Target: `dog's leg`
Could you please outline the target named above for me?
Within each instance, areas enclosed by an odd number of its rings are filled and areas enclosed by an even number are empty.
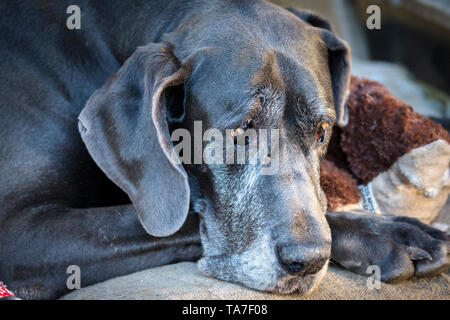
[[[182,229],[170,237],[156,238],[147,234],[139,223],[136,213],[132,205],[113,207],[82,209],[71,209],[60,206],[47,205],[7,218],[1,225],[2,246],[0,250],[0,278],[20,298],[52,299],[69,292],[66,283],[71,274],[67,274],[69,265],[79,266],[82,287],[118,276],[127,274],[147,268],[182,261],[196,260],[202,255],[198,231],[198,217],[190,214]]]
[[[413,218],[401,217],[376,216],[362,212],[340,212],[327,214],[327,219],[330,225],[332,236],[332,260],[343,267],[359,274],[368,275],[368,267],[375,265],[380,268],[382,282],[389,282],[406,279],[414,276],[429,276],[444,272],[448,269],[450,264],[449,253],[450,243],[447,235]]]

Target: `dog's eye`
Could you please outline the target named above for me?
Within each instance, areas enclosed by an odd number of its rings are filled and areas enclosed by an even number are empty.
[[[245,134],[245,130],[242,128],[238,128],[234,130],[232,134],[234,140],[234,144],[236,148],[245,148],[250,142],[250,137],[246,135]]]
[[[234,140],[234,144],[236,148],[244,148],[248,146],[250,142],[250,137],[247,135],[245,135],[246,131],[252,127],[252,123],[250,120],[245,122],[242,126],[236,129],[232,132],[232,135]]]
[[[329,125],[326,121],[319,126],[319,127],[316,132],[316,140],[320,143],[321,143],[325,142],[327,134],[327,132]]]

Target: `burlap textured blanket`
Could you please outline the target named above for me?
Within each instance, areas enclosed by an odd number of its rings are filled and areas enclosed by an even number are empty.
[[[62,299],[174,299],[194,300],[199,299],[317,299],[323,300],[332,299],[450,299],[450,277],[446,274],[430,278],[418,279],[413,279],[397,284],[389,284],[381,283],[381,289],[369,288],[367,284],[370,279],[349,272],[336,266],[330,265],[329,271],[324,279],[314,291],[307,296],[291,295],[277,295],[250,290],[235,284],[220,281],[201,275],[198,271],[195,263],[185,262],[162,267],[154,268],[109,280],[99,284],[75,291],[63,297]]]

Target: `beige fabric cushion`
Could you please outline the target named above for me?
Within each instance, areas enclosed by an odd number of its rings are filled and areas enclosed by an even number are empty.
[[[426,279],[414,279],[396,284],[381,284],[381,289],[369,289],[367,285],[367,278],[349,272],[336,266],[330,266],[329,271],[316,290],[306,296],[292,295],[277,295],[250,290],[235,284],[220,281],[201,275],[198,270],[195,263],[185,262],[162,267],[154,268],[109,280],[92,286],[75,291],[61,298],[64,299],[181,299],[185,300],[208,299],[292,299],[450,299],[450,277],[446,274]]]
[[[352,299],[441,299],[450,300],[450,277],[449,273],[429,278],[416,278],[395,284],[381,283],[381,289],[369,289],[367,285],[368,278],[352,273],[330,263],[330,267],[324,279],[314,291],[307,296],[291,295],[277,295],[250,290],[235,284],[220,281],[201,275],[198,270],[195,263],[185,262],[177,264],[148,269],[140,272],[108,280],[98,284],[75,291],[61,298],[70,300],[85,299],[156,299],[182,299],[186,300],[215,299],[303,299],[332,300],[337,299],[341,300]],[[450,198],[435,222],[444,225],[450,224]]]
[[[425,223],[428,223],[437,217],[440,211],[445,205],[450,193],[450,144],[443,140],[439,139],[431,143],[413,150],[399,158],[390,169],[377,176],[374,180],[370,182],[373,192],[381,212],[398,216],[407,215],[421,220]]]

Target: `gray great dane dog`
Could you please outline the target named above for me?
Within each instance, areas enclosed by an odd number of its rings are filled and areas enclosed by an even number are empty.
[[[200,270],[205,274],[260,290],[282,293],[310,292],[325,274],[329,259],[355,272],[364,273],[368,265],[379,265],[384,281],[436,274],[448,268],[446,235],[413,219],[370,216],[347,212],[327,214],[325,198],[319,183],[319,163],[326,150],[331,131],[324,124],[346,125],[345,101],[350,72],[350,51],[346,43],[337,37],[325,20],[309,12],[284,9],[263,1],[253,0],[132,1],[36,1],[19,2],[0,1],[0,154],[0,279],[21,298],[55,298],[66,292],[67,267],[74,264],[81,268],[83,286],[151,267],[182,261],[198,260]],[[203,128],[234,129],[262,128],[279,130],[279,172],[274,175],[261,175],[259,165],[179,165],[171,156],[170,133],[178,127],[192,132],[195,120],[202,120]],[[77,4],[82,12],[80,31],[66,28],[66,7]]]

